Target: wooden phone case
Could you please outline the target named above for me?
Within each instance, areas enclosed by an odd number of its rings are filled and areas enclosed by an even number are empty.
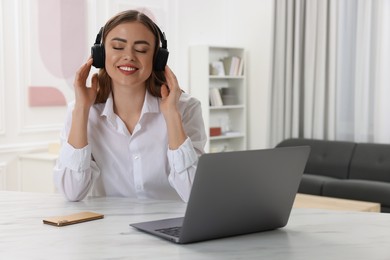
[[[43,219],[43,223],[46,224],[57,226],[64,226],[89,221],[99,219],[103,219],[104,215],[98,213],[92,212],[81,212],[79,213],[75,213],[70,215],[64,216],[59,216],[51,217]]]

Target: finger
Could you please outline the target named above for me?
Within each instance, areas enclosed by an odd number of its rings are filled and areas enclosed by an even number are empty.
[[[91,67],[92,63],[93,63],[93,59],[91,58],[90,58],[85,62],[87,63],[85,63],[79,68],[78,72],[81,72],[86,70]]]
[[[175,75],[171,69],[170,70],[169,66],[166,66],[165,71],[165,75],[168,86],[171,91],[179,88],[177,79]]]
[[[75,83],[78,83],[82,85],[85,85],[86,80],[88,77],[91,67],[93,61],[91,57],[90,59],[86,60],[88,61],[82,65],[76,73],[75,79]]]
[[[91,83],[91,87],[93,90],[93,91],[97,92],[98,88],[98,74],[96,73],[92,76]]]
[[[168,97],[169,93],[169,89],[168,88],[164,83],[161,87],[160,91],[162,99],[163,98],[164,98]]]
[[[83,76],[89,77],[88,76],[92,66],[93,60],[91,57],[90,59],[88,59],[86,63],[82,66],[82,70]]]
[[[167,64],[166,67],[164,71],[166,78],[170,80],[175,80],[176,78],[175,74],[173,72],[169,67]]]

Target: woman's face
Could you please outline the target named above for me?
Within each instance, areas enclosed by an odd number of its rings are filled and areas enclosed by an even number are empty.
[[[153,67],[153,60],[155,45],[155,37],[151,31],[144,25],[138,22],[128,22],[117,25],[109,32],[105,40],[105,51],[106,53],[105,68],[112,80],[113,87],[120,86],[140,86],[145,87],[145,82],[151,74]]]

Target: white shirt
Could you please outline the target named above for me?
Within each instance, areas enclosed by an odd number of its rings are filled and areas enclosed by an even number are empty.
[[[107,99],[106,103],[96,104],[91,107],[89,115],[88,128],[88,145],[81,149],[76,149],[67,142],[72,120],[73,101],[68,107],[67,118],[61,136],[62,147],[54,171],[54,179],[57,189],[65,194],[67,199],[73,201],[83,200],[89,193],[94,196],[116,196],[140,198],[165,199],[181,199],[187,202],[190,193],[199,156],[204,152],[206,137],[200,102],[186,93],[182,93],[178,104],[187,138],[183,144],[176,150],[169,150],[166,124],[159,105],[160,99],[152,96],[147,90],[140,118],[131,135],[123,122],[114,112],[112,95]]]

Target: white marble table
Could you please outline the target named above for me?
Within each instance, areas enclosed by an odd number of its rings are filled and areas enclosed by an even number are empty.
[[[346,212],[309,209],[293,209],[289,222],[286,227],[278,230],[184,245],[177,245],[143,233],[129,227],[129,223],[172,217],[183,216],[185,204],[173,201],[140,201],[124,198],[93,198],[80,202],[67,202],[59,194],[46,194],[0,191],[0,259],[167,259],[171,260],[178,259],[370,259],[390,259],[390,214],[366,212]],[[44,217],[73,214],[82,211],[94,211],[105,215],[104,219],[63,227],[55,227],[41,223]]]

